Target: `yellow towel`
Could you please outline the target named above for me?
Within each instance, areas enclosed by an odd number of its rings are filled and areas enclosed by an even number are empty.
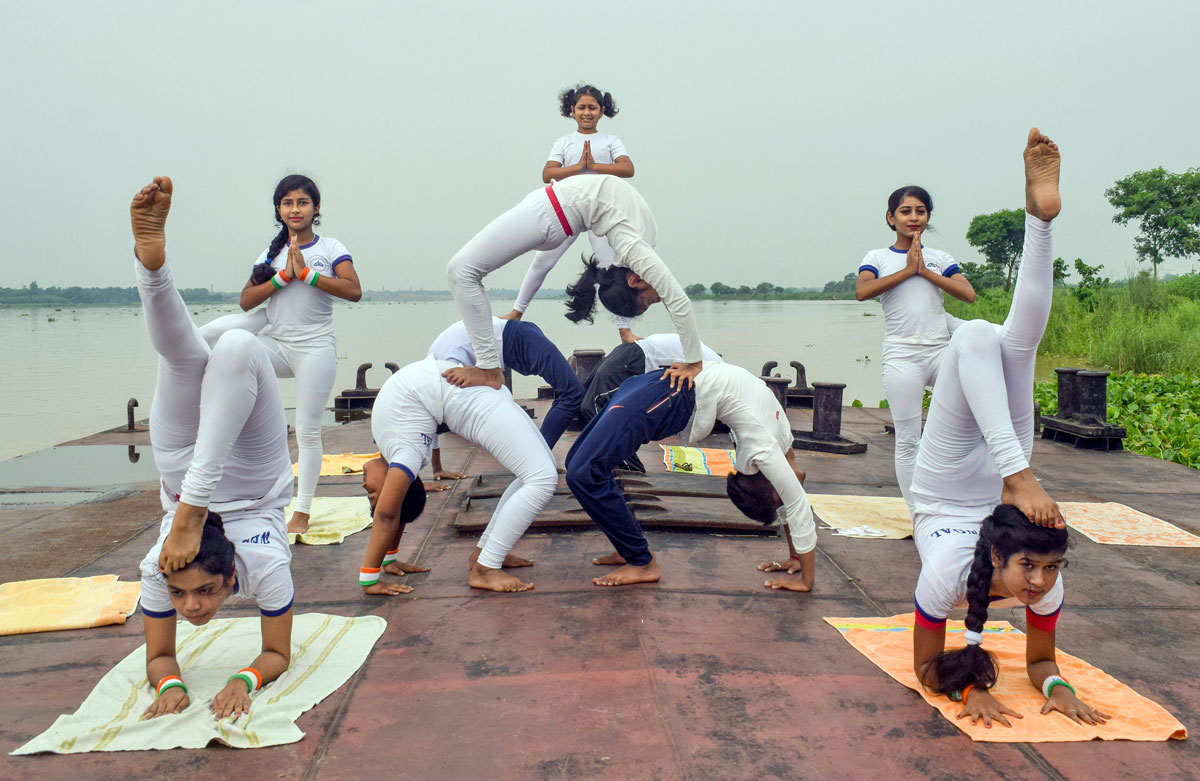
[[[117,575],[102,575],[86,578],[57,578],[11,582],[0,585],[0,635],[4,635],[96,627],[124,623],[127,616],[135,612],[140,595],[140,582],[119,582]]]
[[[299,535],[289,533],[289,542],[293,544],[298,541],[310,545],[340,544],[345,537],[369,527],[373,520],[370,514],[368,500],[365,495],[356,497],[315,497],[312,504],[309,531]],[[290,518],[295,508],[295,499],[285,510],[285,518]]]
[[[702,448],[660,445],[664,451],[663,456],[666,471],[718,476],[725,476],[734,471],[734,466],[736,455],[734,449]]]
[[[906,504],[901,497],[809,494],[809,500],[815,512],[823,522],[843,532],[843,536],[888,539],[904,539],[912,536],[913,528]],[[873,534],[868,531],[873,530],[879,533]]]
[[[214,721],[210,701],[225,686],[228,676],[257,656],[261,647],[260,618],[217,619],[201,627],[178,623],[178,655],[191,702],[183,712],[140,722],[139,718],[155,697],[146,679],[144,645],[133,651],[103,677],[75,713],[60,716],[48,730],[11,753],[18,755],[45,752],[58,753],[183,748],[202,748],[214,740],[231,747],[254,748],[297,742],[305,736],[293,721],[345,683],[364,662],[387,623],[379,616],[352,618],[315,613],[296,616],[293,629],[291,666],[282,676],[253,695],[250,713],[235,720]]]
[[[1103,544],[1150,546],[1162,547],[1200,547],[1200,537],[1179,528],[1169,523],[1119,503],[1097,503],[1063,502],[1059,504],[1065,519],[1070,526],[1095,542]]]
[[[1008,742],[1052,742],[1085,741],[1094,739],[1156,741],[1187,738],[1186,728],[1166,710],[1095,667],[1064,652],[1057,650],[1057,662],[1064,675],[1076,688],[1083,701],[1113,716],[1105,725],[1078,725],[1060,713],[1039,714],[1046,698],[1031,686],[1025,670],[1025,635],[1004,621],[986,623],[983,647],[996,654],[1001,673],[993,692],[1007,707],[1023,715],[1024,719],[1009,719],[1013,726],[993,725],[991,729],[956,718],[963,705],[922,691],[913,670],[912,612],[884,618],[825,618],[852,646],[898,682],[916,691],[948,720],[975,741]],[[947,648],[963,647],[963,624],[959,621],[948,621]]]
[[[378,457],[381,455],[377,452],[369,454],[348,453],[340,454],[326,454],[322,456],[321,476],[331,476],[361,473],[365,462]],[[299,464],[292,464],[293,474],[298,476]]]

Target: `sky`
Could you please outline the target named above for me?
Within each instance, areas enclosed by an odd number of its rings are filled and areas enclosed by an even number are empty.
[[[0,227],[22,254],[0,286],[132,286],[128,202],[153,175],[172,175],[177,189],[167,239],[179,284],[237,291],[275,231],[270,200],[276,181],[292,171],[311,175],[323,191],[321,232],[349,247],[365,289],[443,288],[445,263],[475,232],[538,185],[548,149],[575,124],[557,113],[557,92],[582,80],[613,93],[621,113],[599,127],[621,137],[637,169],[633,180],[657,216],[660,253],[680,283],[818,286],[855,270],[864,254],[893,240],[883,218],[889,192],[911,182],[928,188],[936,206],[926,243],[965,261],[982,260],[963,236],[973,215],[1022,206],[1021,151],[1028,128],[1036,124],[1062,148],[1064,211],[1056,225],[1056,255],[1102,265],[1114,279],[1139,269],[1133,250],[1136,228],[1115,225],[1103,191],[1120,177],[1159,165],[1176,172],[1200,165],[1200,77],[1193,40],[1200,4],[1188,2],[796,2],[610,2],[573,7],[561,2],[205,2],[1,2]],[[489,286],[516,287],[529,264],[523,257],[491,276]],[[579,273],[573,249],[545,283],[561,289]],[[1160,271],[1184,274],[1200,264],[1174,259]]]

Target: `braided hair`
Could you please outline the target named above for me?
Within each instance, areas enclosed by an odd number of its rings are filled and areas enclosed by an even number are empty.
[[[560,113],[565,117],[572,117],[573,108],[580,98],[587,94],[592,97],[598,102],[605,117],[612,118],[619,112],[611,93],[603,92],[589,84],[580,84],[574,87],[563,90],[559,95]]]
[[[1069,543],[1067,529],[1035,525],[1014,505],[998,505],[990,516],[983,521],[967,580],[968,609],[965,625],[968,632],[982,633],[987,617],[991,583],[994,571],[993,554],[1006,564],[1012,556],[1026,552],[1045,555],[1061,555],[1067,550]],[[986,688],[992,687],[998,678],[998,669],[994,656],[977,644],[968,644],[964,648],[942,652],[932,661],[931,668],[936,685],[927,687],[935,694],[959,691],[972,684]]]
[[[645,311],[639,300],[639,291],[628,283],[628,269],[616,266],[600,267],[596,257],[584,258],[585,269],[577,281],[566,288],[568,311],[565,318],[577,323],[585,319],[590,323],[594,321],[594,314],[597,295],[604,306],[615,315],[627,317],[636,317]]]

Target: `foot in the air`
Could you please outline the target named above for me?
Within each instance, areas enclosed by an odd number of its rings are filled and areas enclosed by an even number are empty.
[[[155,177],[153,181],[141,189],[133,198],[130,209],[132,229],[135,240],[134,254],[146,268],[153,271],[162,267],[165,262],[165,226],[170,207],[173,185],[169,177]]]
[[[461,388],[486,386],[498,389],[505,385],[501,368],[483,369],[476,366],[464,366],[453,368],[443,372],[443,376],[448,382]]]
[[[652,559],[648,564],[642,566],[627,564],[601,577],[593,578],[593,583],[598,586],[618,586],[656,582],[661,579],[661,570],[656,560]]]
[[[1050,221],[1058,215],[1061,209],[1061,199],[1059,187],[1060,164],[1061,160],[1058,146],[1036,128],[1031,128],[1023,155],[1025,165],[1026,187],[1026,211],[1033,216],[1045,221]]]
[[[292,516],[287,525],[287,529],[290,534],[303,534],[308,531],[311,517],[309,513],[295,511]]]
[[[614,566],[623,565],[627,563],[625,559],[619,554],[615,552],[604,556],[593,558],[592,562],[594,565],[607,566]]]
[[[534,588],[533,584],[524,582],[498,569],[491,569],[475,563],[470,567],[468,583],[470,587],[489,591],[509,593],[528,591]]]
[[[1046,527],[1065,528],[1066,524],[1059,507],[1036,479],[1030,468],[1026,469],[1004,478],[1001,499],[1001,503],[1015,506],[1035,524]]]
[[[390,574],[401,576],[409,574],[430,572],[430,568],[402,561],[395,560],[384,566],[383,571]]]

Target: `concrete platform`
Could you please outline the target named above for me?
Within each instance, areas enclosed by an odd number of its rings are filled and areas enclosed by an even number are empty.
[[[591,558],[611,550],[598,530],[528,534],[515,551],[537,561],[524,575],[537,589],[521,595],[480,594],[466,586],[466,562],[475,538],[457,533],[454,521],[468,484],[430,497],[427,511],[401,542],[401,556],[434,569],[408,578],[413,595],[365,599],[356,580],[366,533],[331,547],[295,547],[296,610],[384,616],[389,626],[366,664],[350,682],[298,720],[308,737],[293,745],[255,750],[210,749],[0,758],[0,778],[129,778],[202,773],[235,778],[657,778],[1196,778],[1200,773],[1197,742],[1025,744],[973,743],[906,689],[890,680],[820,620],[822,616],[893,614],[909,610],[919,565],[913,542],[851,539],[820,531],[816,591],[806,595],[768,591],[754,565],[786,554],[780,538],[681,532],[648,533],[665,573],[660,584],[612,589],[593,587]],[[1091,662],[1167,707],[1191,730],[1199,723],[1200,551],[1099,545],[1077,535],[1065,575],[1068,595],[1058,634],[1060,648]],[[86,492],[91,502],[0,506],[0,568],[4,580],[109,573],[133,580],[160,517],[156,483],[93,484],[82,474],[48,482],[67,497]],[[143,642],[137,615],[124,626],[0,638],[0,673],[6,697],[0,720],[0,749],[5,755],[78,706],[102,674]],[[1083,451],[1035,439],[1034,467],[1056,499],[1123,502],[1200,534],[1200,472],[1133,454]],[[897,496],[887,410],[845,408],[842,428],[871,445],[864,455],[800,454],[810,492]],[[502,471],[492,458],[452,435],[442,437],[444,465],[472,475]],[[372,441],[367,423],[326,429],[326,452],[367,451]],[[357,476],[322,478],[319,495],[354,495],[360,491]],[[114,432],[77,445],[146,443]],[[789,410],[794,428],[811,428],[811,410]],[[640,456],[652,473],[661,463],[660,450],[651,445]],[[254,608],[231,603],[221,615],[252,615]],[[560,464],[574,434],[555,448]],[[548,402],[527,402],[541,416]]]

